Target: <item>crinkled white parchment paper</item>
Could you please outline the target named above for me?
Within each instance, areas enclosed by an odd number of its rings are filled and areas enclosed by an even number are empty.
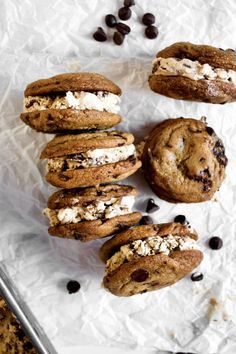
[[[58,352],[68,354],[70,348],[79,353],[80,346],[95,345],[142,349],[191,352],[205,354],[232,354],[236,352],[236,261],[235,257],[236,191],[236,104],[213,105],[172,100],[153,93],[148,89],[147,80],[156,52],[167,45],[179,40],[216,45],[222,48],[235,48],[236,26],[236,4],[234,0],[191,1],[187,0],[136,0],[137,6],[133,8],[133,18],[128,22],[133,30],[120,48],[111,42],[97,43],[91,37],[97,26],[103,25],[104,14],[116,12],[123,1],[89,0],[36,0],[32,1],[2,0],[0,4],[0,145],[1,170],[0,175],[1,228],[0,239],[0,261],[19,293]],[[24,125],[18,118],[22,108],[23,90],[28,82],[64,72],[80,70],[100,72],[116,82],[123,90],[121,113],[126,121],[118,128],[133,132],[139,141],[157,122],[170,117],[196,117],[207,116],[209,123],[223,140],[229,160],[226,179],[217,197],[217,201],[198,204],[170,204],[154,196],[140,173],[124,182],[136,185],[141,192],[136,207],[145,211],[146,199],[153,196],[161,208],[153,216],[155,222],[169,222],[178,214],[184,214],[201,235],[199,242],[206,256],[199,269],[204,275],[204,281],[195,284],[188,277],[173,286],[159,291],[127,298],[117,298],[100,287],[104,268],[98,257],[98,250],[103,241],[83,244],[77,241],[51,238],[47,235],[47,222],[41,214],[48,197],[55,190],[43,181],[44,167],[38,157],[44,145],[52,136],[37,133]],[[146,11],[155,13],[160,34],[155,41],[146,40],[143,34],[144,28],[138,19]],[[213,235],[218,235],[224,239],[224,247],[218,251],[209,250],[206,240]],[[65,290],[65,284],[70,279],[77,279],[82,285],[79,293],[70,296]],[[217,302],[212,306],[212,298]]]

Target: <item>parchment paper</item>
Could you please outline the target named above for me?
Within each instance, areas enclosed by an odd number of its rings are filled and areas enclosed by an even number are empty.
[[[32,1],[2,0],[0,4],[0,44],[1,48],[0,65],[0,159],[1,163],[0,182],[1,220],[0,247],[0,260],[19,293],[58,352],[67,354],[70,347],[79,352],[80,346],[95,345],[121,347],[127,349],[149,349],[210,354],[232,354],[236,352],[236,281],[235,236],[236,214],[236,104],[216,105],[178,101],[166,98],[151,92],[147,83],[152,61],[157,51],[174,42],[180,40],[214,45],[223,48],[235,48],[236,24],[236,4],[234,0],[191,1],[185,0],[136,0],[137,4],[133,9],[133,18],[127,23],[133,28],[122,47],[115,46],[112,42],[97,43],[90,37],[97,27],[102,26],[106,13],[116,13],[122,1],[88,0],[38,0]],[[48,197],[55,189],[44,182],[44,166],[38,159],[44,144],[53,137],[36,132],[25,126],[18,118],[22,108],[23,91],[28,82],[56,74],[78,70],[99,72],[114,80],[123,90],[121,113],[126,121],[117,127],[134,133],[138,141],[149,132],[156,123],[166,118],[179,116],[199,118],[206,115],[209,124],[223,140],[229,160],[226,179],[217,195],[217,201],[195,204],[170,204],[154,196],[140,172],[123,182],[137,186],[141,193],[135,208],[144,211],[148,197],[154,197],[161,209],[152,215],[156,223],[172,221],[177,214],[185,214],[200,236],[199,244],[204,252],[204,260],[198,270],[204,273],[204,280],[195,284],[188,277],[171,287],[159,291],[127,298],[117,298],[100,287],[104,268],[98,257],[98,249],[104,241],[100,240],[85,245],[77,241],[51,238],[47,235],[47,222],[41,213],[46,204]],[[156,40],[150,41],[143,36],[144,27],[140,22],[140,16],[147,11],[155,13],[160,34]],[[223,238],[224,246],[219,252],[210,250],[206,242],[213,234]],[[81,291],[70,296],[64,288],[69,279],[77,279],[81,284]]]

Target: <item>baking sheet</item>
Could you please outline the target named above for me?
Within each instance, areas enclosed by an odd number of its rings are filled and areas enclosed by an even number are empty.
[[[235,171],[236,167],[236,140],[235,103],[224,105],[213,105],[172,100],[155,94],[148,89],[147,80],[151,67],[151,62],[158,50],[176,41],[183,40],[214,45],[224,48],[235,48],[236,22],[236,3],[232,0],[217,0],[208,2],[197,0],[193,2],[164,0],[137,1],[132,19],[128,23],[133,29],[121,48],[111,43],[98,43],[91,39],[91,33],[101,24],[105,14],[116,12],[122,2],[101,0],[28,1],[6,0],[0,2],[0,145],[1,172],[0,177],[1,227],[0,244],[0,262],[22,298],[22,302],[29,308],[58,353],[68,353],[68,347],[79,351],[82,346],[91,345],[120,347],[126,349],[181,351],[211,354],[215,353],[230,354],[236,352],[236,306],[235,281],[236,263],[235,255],[236,195]],[[134,133],[138,142],[158,122],[166,118],[179,116],[199,118],[206,115],[209,124],[224,141],[228,158],[227,177],[217,196],[217,201],[191,205],[183,204],[174,205],[161,200],[153,195],[140,172],[124,182],[137,186],[141,192],[136,208],[144,211],[147,198],[154,197],[160,208],[153,216],[155,222],[170,222],[178,214],[185,214],[200,236],[200,244],[206,256],[198,270],[204,272],[204,281],[194,284],[188,277],[171,287],[159,291],[127,298],[116,298],[100,287],[104,268],[97,255],[102,239],[85,245],[75,241],[50,238],[47,234],[47,222],[41,214],[48,197],[55,189],[43,182],[44,166],[38,159],[44,144],[53,137],[35,132],[21,123],[18,117],[22,109],[22,94],[26,84],[36,79],[60,73],[80,70],[100,72],[113,80],[123,89],[121,112],[126,121],[117,127]],[[158,39],[151,41],[143,37],[144,28],[139,21],[141,14],[148,11],[155,13],[160,33]],[[211,251],[206,244],[211,235],[218,235],[224,239],[224,247],[219,251]],[[77,279],[81,284],[81,291],[73,296],[66,293],[65,286],[68,279]]]

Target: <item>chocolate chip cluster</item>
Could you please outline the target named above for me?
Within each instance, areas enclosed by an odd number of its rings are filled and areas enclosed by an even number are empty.
[[[105,22],[108,28],[112,28],[115,30],[113,34],[113,42],[117,45],[121,45],[124,41],[126,35],[130,33],[131,30],[129,26],[117,20],[117,18],[112,14],[107,14],[105,17]],[[142,18],[142,23],[146,26],[145,33],[146,37],[150,39],[155,39],[158,34],[158,30],[156,26],[154,26],[155,20],[155,16],[150,13],[145,13]],[[124,0],[123,6],[118,11],[118,16],[120,20],[125,21],[129,20],[132,16],[132,12],[131,7],[135,5],[135,0]],[[93,33],[93,37],[96,41],[103,42],[108,39],[107,35],[102,27],[98,27],[96,31]]]

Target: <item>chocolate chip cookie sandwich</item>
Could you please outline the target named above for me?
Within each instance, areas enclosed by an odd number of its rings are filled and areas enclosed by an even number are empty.
[[[41,154],[41,159],[48,159],[47,166],[47,171],[46,178],[47,182],[57,187],[68,189],[72,188],[94,186],[124,179],[135,172],[141,167],[141,163],[136,156],[136,152],[133,134],[115,131],[110,132],[103,132],[87,133],[76,135],[60,135],[53,138],[45,147]]]
[[[151,89],[158,93],[172,98],[213,103],[224,103],[236,101],[236,52],[231,49],[225,50],[206,45],[197,45],[187,42],[179,42],[168,47],[157,53],[156,58],[153,63],[152,75],[149,78],[149,84]]]
[[[100,256],[102,261],[106,262],[105,276],[103,280],[103,285],[113,294],[119,296],[129,296],[159,289],[174,284],[190,272],[199,265],[203,258],[203,254],[198,248],[196,240],[198,239],[197,233],[192,229],[178,223],[170,223],[166,224],[138,226],[117,235],[105,242],[100,251]]]
[[[97,130],[110,128],[122,121],[118,113],[119,109],[121,90],[117,85],[103,76],[96,73],[81,72],[79,73],[68,73],[59,75],[46,79],[39,80],[32,83],[27,86],[24,94],[25,95],[23,112],[20,117],[28,125],[32,128],[40,132],[49,133],[70,132],[95,129]]]
[[[83,242],[91,241],[95,239],[112,235],[138,223],[142,216],[140,212],[132,212],[132,208],[138,191],[133,187],[125,185],[109,184],[110,185],[79,189],[61,190],[54,193],[48,200],[48,207],[44,210],[44,214],[48,217],[50,221],[49,234],[60,237],[79,240]]]
[[[143,169],[144,174],[150,186],[159,197],[167,201],[175,203],[179,202],[192,203],[203,202],[212,199],[216,191],[220,188],[221,184],[225,177],[225,170],[227,163],[224,146],[222,142],[211,127],[207,126],[203,121],[189,118],[178,118],[165,120],[157,125],[146,139],[142,155]]]

